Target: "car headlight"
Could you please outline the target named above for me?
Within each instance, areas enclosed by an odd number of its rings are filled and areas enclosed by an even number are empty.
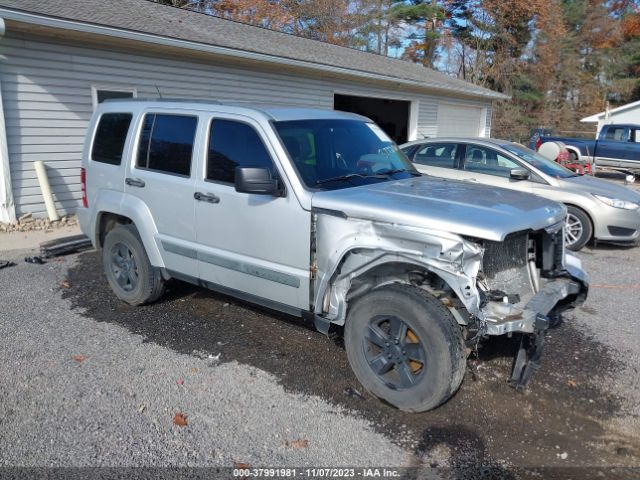
[[[636,210],[640,208],[639,204],[632,202],[600,195],[594,195],[597,199],[608,205],[612,207],[617,208],[628,210]]]

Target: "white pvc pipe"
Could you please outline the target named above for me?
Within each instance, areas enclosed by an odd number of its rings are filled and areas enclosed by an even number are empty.
[[[45,204],[50,221],[58,221],[59,217],[56,210],[47,175],[45,166],[42,161],[35,161],[34,165],[38,180],[44,199]]]

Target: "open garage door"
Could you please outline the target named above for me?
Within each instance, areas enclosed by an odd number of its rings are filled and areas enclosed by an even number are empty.
[[[410,102],[397,100],[336,94],[334,97],[334,109],[337,110],[355,113],[365,116],[371,119],[376,123],[398,144],[405,143],[408,139],[408,130],[410,106]]]
[[[455,137],[476,137],[481,135],[482,119],[482,108],[478,107],[460,105],[443,103],[439,103],[438,115],[437,119],[438,127],[438,137],[444,137],[448,136]]]

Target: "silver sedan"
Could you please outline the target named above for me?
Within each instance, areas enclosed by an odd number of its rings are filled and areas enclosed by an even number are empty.
[[[400,147],[422,173],[445,178],[474,182],[532,193],[565,204],[568,209],[567,226],[565,235],[567,248],[578,251],[592,239],[605,242],[624,243],[637,243],[640,233],[640,194],[628,188],[603,180],[577,174],[519,144],[497,139],[471,138],[435,138],[406,143]]]

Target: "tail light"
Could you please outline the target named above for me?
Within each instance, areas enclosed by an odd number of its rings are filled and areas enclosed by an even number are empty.
[[[538,137],[535,143],[535,147],[536,151],[539,150],[539,149],[542,144],[542,142],[541,137]]]
[[[82,204],[84,208],[88,208],[88,202],[86,184],[86,172],[85,168],[81,168],[80,175],[81,188],[82,196]]]

